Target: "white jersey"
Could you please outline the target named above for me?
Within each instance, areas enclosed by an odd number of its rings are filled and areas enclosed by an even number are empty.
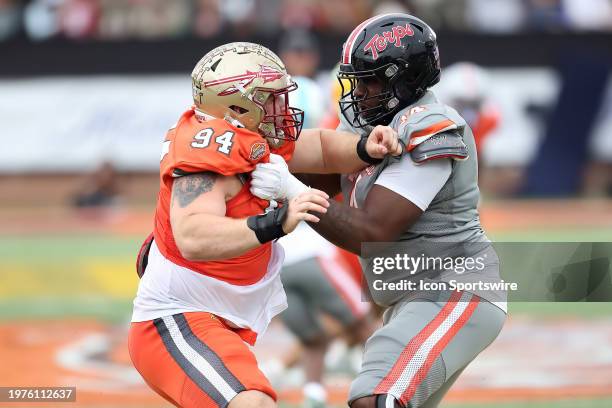
[[[163,256],[154,241],[149,252],[147,269],[139,284],[132,317],[132,322],[146,321],[184,312],[208,312],[225,319],[237,327],[251,330],[259,335],[264,333],[272,318],[287,307],[286,297],[280,278],[280,272],[284,257],[283,247],[276,243],[272,243],[272,255],[270,259],[267,272],[262,279],[252,285],[234,285],[175,264]]]

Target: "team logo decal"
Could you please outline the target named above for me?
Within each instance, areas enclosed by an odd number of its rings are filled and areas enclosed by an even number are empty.
[[[263,65],[260,65],[260,71],[254,72],[247,70],[246,73],[229,77],[219,79],[212,81],[208,81],[204,83],[204,87],[209,87],[229,83],[236,83],[217,94],[219,96],[225,96],[237,93],[240,89],[238,88],[243,88],[253,82],[257,78],[262,78],[265,83],[280,79],[285,75],[283,72],[271,67]]]
[[[377,33],[368,41],[364,48],[364,51],[371,51],[373,60],[378,59],[378,54],[386,49],[389,44],[393,43],[397,48],[401,47],[401,40],[407,36],[413,36],[414,32],[411,26],[407,23],[404,27],[400,25],[392,27],[391,31],[385,31],[381,34]]]
[[[258,161],[259,160],[265,155],[266,151],[266,143],[262,142],[257,142],[252,145],[249,158],[254,161]]]

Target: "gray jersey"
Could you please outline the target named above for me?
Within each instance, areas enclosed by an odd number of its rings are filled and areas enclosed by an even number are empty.
[[[474,137],[469,127],[461,116],[452,108],[440,103],[432,92],[428,92],[413,104],[398,112],[389,125],[397,130],[400,138],[405,145],[412,148],[424,140],[451,130],[463,140],[469,156],[462,161],[452,160],[450,175],[418,220],[403,232],[399,240],[403,247],[409,247],[432,256],[444,255],[458,257],[472,257],[486,253],[487,267],[480,270],[460,274],[450,270],[420,270],[433,280],[480,281],[499,281],[498,260],[481,226],[477,207],[479,199],[477,158]],[[379,165],[368,167],[360,172],[342,177],[342,190],[346,202],[355,207],[362,207],[370,190],[387,167],[399,160],[415,160],[414,154],[406,153],[395,158],[388,157]],[[385,291],[372,293],[373,300],[386,307],[405,297],[398,293]],[[351,127],[342,116],[339,129],[367,136],[371,128],[357,129]],[[504,295],[484,293],[477,293],[491,302],[504,301]],[[370,259],[362,259],[365,271],[371,271]],[[405,277],[394,273],[392,280],[415,277],[407,272]],[[365,272],[371,288],[372,280],[381,277]],[[450,160],[445,157],[435,160]]]

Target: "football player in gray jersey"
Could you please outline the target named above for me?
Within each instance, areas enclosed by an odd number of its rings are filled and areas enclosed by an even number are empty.
[[[400,157],[377,160],[368,157],[361,143],[357,148],[360,158],[372,165],[359,172],[341,177],[341,188],[345,198],[345,204],[331,202],[327,212],[313,228],[334,244],[360,255],[371,298],[386,308],[384,325],[372,335],[366,344],[361,371],[351,385],[348,404],[354,408],[403,407],[435,407],[468,364],[497,337],[505,320],[505,292],[480,289],[483,283],[499,282],[499,260],[480,224],[478,212],[477,157],[474,138],[464,119],[452,108],[440,103],[429,89],[439,81],[441,69],[435,33],[426,23],[410,15],[397,13],[375,16],[363,22],[352,31],[343,47],[338,77],[343,87],[340,128],[367,135],[374,126],[389,125],[397,131],[404,150]],[[300,191],[307,187],[288,172],[284,164],[275,159],[273,163],[259,165],[252,175],[252,192],[263,199],[293,199],[285,191]],[[377,271],[376,243],[385,243],[386,247],[400,248],[421,263],[413,269],[396,267],[391,274]],[[394,290],[404,281],[450,284],[436,286],[437,290]],[[321,180],[307,175],[301,179],[318,188],[322,187]],[[460,283],[471,290],[450,290]],[[436,257],[453,261],[449,264],[436,263]],[[466,259],[471,259],[472,268],[466,268]]]

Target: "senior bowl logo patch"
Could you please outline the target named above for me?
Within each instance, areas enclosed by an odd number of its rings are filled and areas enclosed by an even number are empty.
[[[249,156],[252,161],[257,161],[259,160],[265,155],[266,151],[266,143],[264,142],[258,142],[256,143],[252,144],[250,152],[250,156]]]

